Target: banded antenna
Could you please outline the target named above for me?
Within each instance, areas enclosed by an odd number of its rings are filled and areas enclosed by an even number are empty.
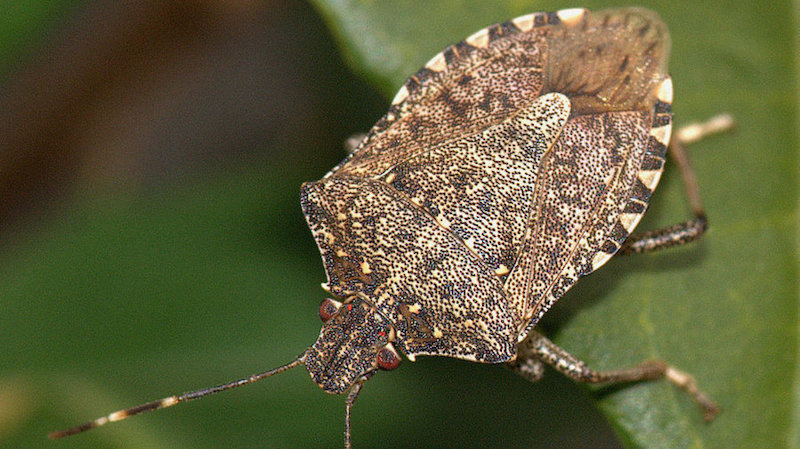
[[[48,438],[55,439],[60,438],[84,432],[111,422],[119,421],[132,416],[159,409],[170,407],[183,402],[187,402],[217,393],[257,382],[261,380],[286,371],[304,363],[306,358],[305,352],[293,361],[285,365],[235,381],[211,387],[184,393],[180,395],[175,395],[114,412],[110,414],[65,430],[58,431],[48,434]]]

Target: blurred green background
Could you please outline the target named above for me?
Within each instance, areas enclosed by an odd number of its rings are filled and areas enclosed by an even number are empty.
[[[345,156],[342,143],[350,134],[366,131],[380,117],[401,81],[439,50],[486,25],[529,12],[576,6],[554,1],[444,2],[316,0],[140,2],[23,0],[0,5],[0,443],[1,448],[100,448],[341,447],[345,399],[324,394],[301,368],[256,385],[104,427],[69,439],[48,442],[44,435],[126,406],[241,377],[288,362],[316,339],[320,324],[316,314],[325,278],[318,253],[300,212],[298,195],[300,183],[318,178]],[[737,116],[737,131],[692,146],[692,155],[713,228],[701,244],[646,256],[619,258],[575,287],[541,324],[562,345],[599,368],[613,368],[661,357],[691,372],[725,410],[715,423],[703,425],[699,411],[684,395],[662,381],[623,389],[589,391],[552,372],[534,386],[502,368],[440,358],[422,358],[367,383],[353,413],[355,447],[685,448],[800,447],[797,372],[797,306],[798,2],[642,2],[659,13],[672,31],[676,124],[681,125],[725,111]],[[640,230],[672,223],[687,217],[678,173],[668,168]],[[597,9],[607,5],[593,0],[583,5]]]

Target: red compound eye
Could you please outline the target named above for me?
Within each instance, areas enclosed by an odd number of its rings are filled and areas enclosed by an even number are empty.
[[[324,322],[328,322],[336,313],[341,305],[342,304],[329,298],[323,300],[319,308],[319,313],[320,319]]]
[[[393,370],[397,368],[400,364],[401,360],[398,353],[394,349],[389,346],[387,346],[380,349],[377,354],[377,364],[380,369],[385,370]]]

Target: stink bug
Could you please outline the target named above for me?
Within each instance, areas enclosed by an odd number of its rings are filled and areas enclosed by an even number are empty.
[[[599,268],[615,254],[652,251],[695,240],[705,231],[707,222],[682,143],[731,126],[729,117],[721,117],[670,140],[672,85],[666,69],[669,41],[666,28],[654,13],[639,9],[606,10],[594,14],[580,8],[548,13],[534,13],[485,28],[436,55],[401,87],[387,113],[356,145],[352,154],[320,180],[302,185],[301,206],[322,255],[329,282],[322,285],[335,299],[324,299],[318,311],[324,324],[317,341],[289,364],[241,380],[140,405],[51,435],[60,438],[143,412],[165,407],[254,382],[303,364],[315,382],[328,393],[346,393],[345,447],[350,447],[350,411],[365,382],[379,370],[397,369],[402,354],[412,362],[418,355],[441,355],[485,363],[505,364],[532,381],[542,377],[543,361],[578,382],[616,383],[665,378],[687,391],[710,419],[719,411],[717,405],[698,389],[692,377],[660,361],[648,361],[629,369],[596,372],[533,329],[542,316],[577,280]],[[668,147],[680,168],[694,218],[674,226],[630,236],[647,207],[662,172]]]

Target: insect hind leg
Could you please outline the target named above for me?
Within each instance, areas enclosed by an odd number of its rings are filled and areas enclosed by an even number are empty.
[[[705,421],[710,421],[719,413],[720,409],[718,405],[699,389],[693,377],[689,374],[675,368],[660,360],[649,360],[630,368],[606,371],[599,371],[589,368],[586,363],[580,360],[536,331],[531,331],[527,338],[518,345],[516,361],[510,363],[511,367],[526,378],[530,378],[524,370],[517,369],[517,367],[531,366],[531,360],[534,364],[543,362],[551,366],[563,374],[578,382],[616,384],[637,382],[664,378],[683,390],[703,409]],[[538,380],[541,376],[541,372],[537,378],[531,380]]]
[[[702,236],[707,229],[708,223],[699,192],[695,174],[691,167],[686,146],[710,135],[731,130],[734,125],[732,117],[726,113],[711,118],[705,122],[689,125],[677,131],[669,146],[669,154],[680,170],[688,203],[694,215],[693,219],[670,226],[642,233],[633,234],[625,241],[620,249],[619,254],[643,253],[655,251],[692,242]]]

